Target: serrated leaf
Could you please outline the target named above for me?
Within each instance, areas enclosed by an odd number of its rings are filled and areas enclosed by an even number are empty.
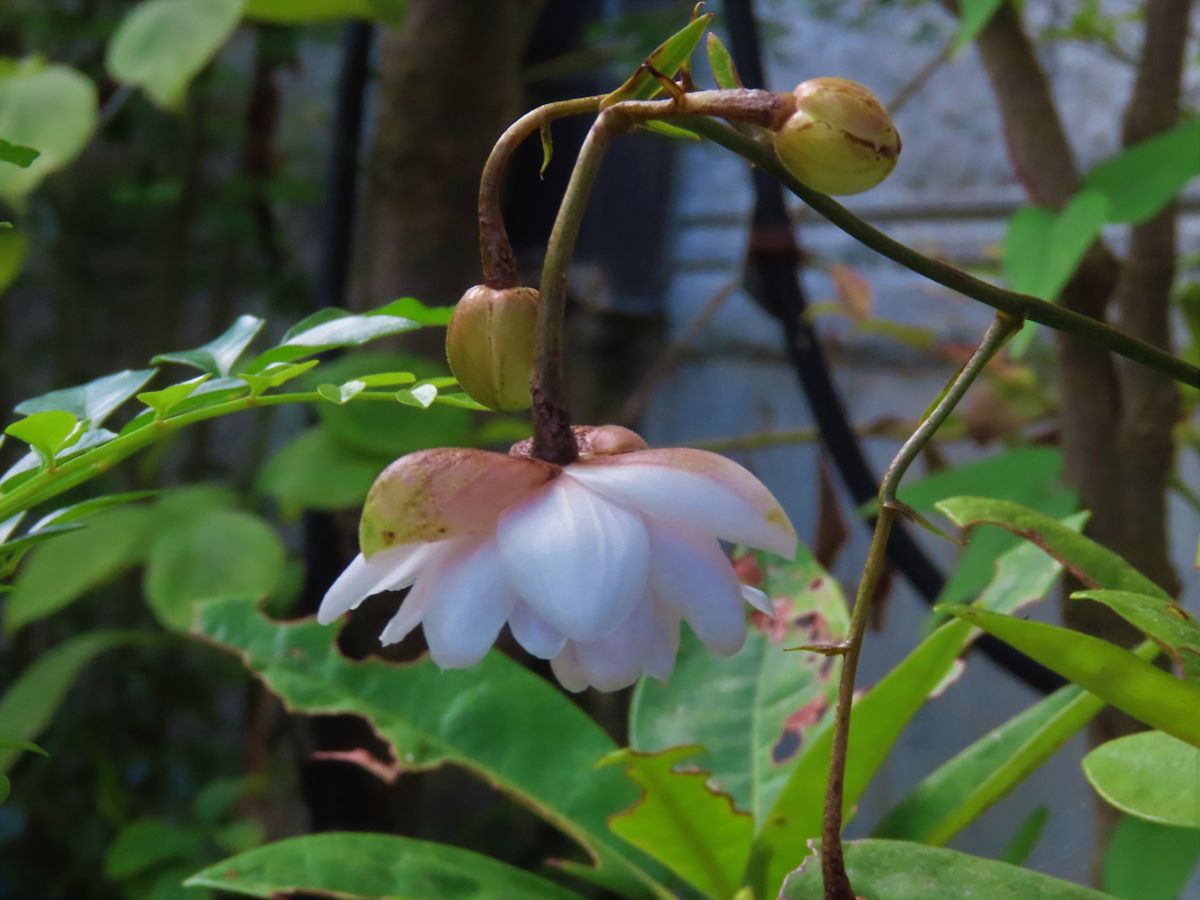
[[[263,319],[249,315],[241,315],[222,335],[194,349],[160,354],[151,359],[152,364],[175,363],[191,366],[214,378],[221,378],[229,375],[240,356],[265,324]]]
[[[176,109],[181,105],[189,83],[210,62],[236,29],[245,0],[144,0],[124,16],[110,39],[106,54],[106,69],[116,82],[143,89],[157,105],[167,109]]]
[[[94,631],[66,641],[43,653],[8,685],[0,701],[0,732],[11,738],[34,740],[45,728],[81,669],[98,654],[117,647],[147,641],[145,634],[129,631]],[[9,771],[21,750],[13,748],[0,747],[0,773]]]
[[[615,770],[595,770],[595,762],[616,748],[599,726],[552,686],[498,652],[490,652],[478,666],[468,670],[440,670],[427,659],[397,666],[376,658],[352,663],[336,653],[336,632],[311,620],[285,624],[264,620],[249,601],[232,599],[199,604],[195,629],[200,636],[238,655],[293,712],[355,714],[368,720],[406,770],[428,769],[449,762],[465,767],[510,794],[597,854],[600,868],[618,881],[626,892],[645,893],[648,875],[607,830],[605,817],[630,805],[637,791]]]
[[[380,898],[459,898],[473,900],[578,900],[580,896],[536,875],[476,853],[445,844],[381,834],[329,832],[282,840],[251,850],[211,866],[188,878],[184,885],[268,900],[292,894],[334,896],[348,900],[376,900]]]
[[[98,427],[122,404],[137,393],[156,373],[155,369],[126,370],[102,377],[78,386],[53,391],[43,395],[23,401],[14,408],[16,412],[27,415],[32,413],[56,410],[66,410],[81,420],[87,420],[92,428]]]
[[[1083,760],[1083,770],[1089,782],[1106,801],[1129,815],[1164,825],[1200,829],[1200,748],[1159,731],[1148,731],[1111,740],[1092,750]],[[1200,707],[1192,707],[1193,718]]]
[[[718,88],[728,90],[739,89],[744,87],[731,55],[725,45],[715,33],[710,32],[707,37],[706,44],[707,54],[712,74]]]
[[[0,163],[8,163],[26,169],[41,155],[39,151],[30,147],[12,143],[0,137]]]
[[[688,61],[698,46],[714,15],[709,13],[694,18],[689,24],[666,40],[647,57],[643,66],[633,73],[625,83],[605,97],[600,105],[602,109],[620,101],[652,99],[664,89],[655,76],[645,69],[647,65],[668,78],[673,78],[684,64]]]
[[[167,415],[172,409],[198,389],[205,382],[211,377],[208,373],[195,378],[155,391],[141,392],[136,395],[138,400],[155,411],[156,417],[161,418]]]
[[[754,823],[752,816],[735,808],[732,799],[709,786],[708,773],[693,768],[682,772],[677,765],[704,752],[700,747],[686,746],[649,754],[625,749],[615,751],[604,758],[600,765],[618,765],[643,790],[643,797],[632,808],[609,818],[609,826],[614,833],[666,865],[669,869],[706,896],[724,900],[737,894],[749,855]]]
[[[966,885],[972,900],[1111,900],[1108,895],[1037,872],[1005,863],[940,848],[925,847],[905,842],[877,840],[863,840],[846,843],[846,868],[856,893],[873,900],[963,900]],[[799,870],[789,875],[780,894],[780,900],[815,900],[823,895],[819,860],[815,855],[808,858]]]
[[[37,187],[46,176],[68,164],[84,149],[94,129],[98,110],[97,90],[91,80],[76,70],[63,65],[46,65],[38,58],[28,58],[0,70],[0,132],[8,141],[37,148],[41,155],[26,168],[0,166],[0,196],[11,202],[17,202]]]
[[[1195,713],[1200,707],[1200,684],[1181,680],[1144,661],[1128,651],[1101,639],[1065,628],[1021,619],[971,607],[947,606],[943,611],[979,627],[1118,708],[1147,724],[1200,747],[1200,718]]]
[[[1122,591],[1088,590],[1071,594],[1072,599],[1088,599],[1104,604],[1163,648],[1188,677],[1200,678],[1200,624],[1179,604],[1159,597]]]

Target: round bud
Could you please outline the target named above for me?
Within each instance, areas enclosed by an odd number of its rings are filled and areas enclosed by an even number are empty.
[[[498,289],[478,285],[469,289],[457,304],[446,334],[446,352],[451,371],[465,392],[481,404],[500,411],[513,412],[528,408],[531,402],[529,383],[534,364],[539,292],[529,287]]]
[[[774,141],[777,155],[787,170],[809,187],[827,194],[843,195],[859,193],[874,187],[893,171],[901,149],[900,137],[884,107],[870,91],[856,82],[836,77],[820,77],[803,82],[793,91],[797,108],[776,131]]]

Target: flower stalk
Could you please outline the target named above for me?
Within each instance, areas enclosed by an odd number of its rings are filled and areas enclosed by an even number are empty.
[[[896,498],[896,493],[901,479],[988,364],[1012,336],[1021,328],[1022,320],[1000,313],[988,329],[976,350],[950,382],[918,427],[903,445],[884,474],[879,493],[880,505],[864,571],[857,589],[847,641],[827,650],[843,656],[837,700],[830,764],[822,826],[821,859],[826,900],[856,900],[846,871],[841,836],[843,817],[845,775],[855,680],[871,604],[886,564],[886,548],[896,517],[909,514],[908,508]]]

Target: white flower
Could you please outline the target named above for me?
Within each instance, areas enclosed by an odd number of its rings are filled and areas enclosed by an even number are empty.
[[[714,653],[728,656],[741,648],[746,634],[742,599],[770,614],[771,606],[761,591],[740,584],[719,540],[770,550],[791,559],[796,547],[796,534],[779,504],[761,482],[742,467],[716,454],[690,449],[648,450],[641,438],[623,427],[576,428],[581,459],[563,468],[529,457],[527,445],[517,445],[509,455],[466,449],[430,449],[400,458],[381,474],[368,495],[360,528],[361,552],[326,593],[317,616],[322,624],[331,622],[375,592],[413,588],[380,637],[384,644],[396,643],[421,624],[433,661],[443,668],[465,668],[480,662],[506,622],[514,637],[531,655],[549,660],[558,679],[568,690],[615,690],[632,684],[644,673],[666,680],[674,668],[681,617]]]

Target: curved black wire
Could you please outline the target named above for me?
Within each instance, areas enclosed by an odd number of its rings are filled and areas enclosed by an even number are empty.
[[[878,484],[846,416],[818,336],[806,316],[807,304],[800,279],[800,251],[786,206],[783,186],[764,172],[753,171],[755,201],[746,269],[748,294],[779,323],[790,362],[801,385],[822,438],[845,487],[859,505],[877,498]],[[753,0],[726,0],[725,9],[732,53],[745,86],[755,88],[765,86],[760,44],[753,11]],[[910,531],[897,522],[887,546],[888,563],[900,571],[926,602],[932,605],[943,589],[946,579],[913,538]],[[1067,683],[1059,676],[993,637],[985,635],[976,644],[997,665],[1037,691],[1047,694]],[[873,529],[873,518],[863,522]]]

